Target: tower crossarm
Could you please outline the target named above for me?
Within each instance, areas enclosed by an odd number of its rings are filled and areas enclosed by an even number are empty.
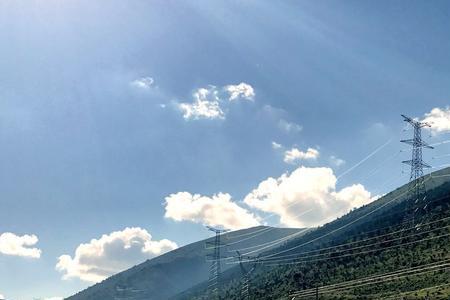
[[[404,160],[406,161],[402,161],[402,163],[409,165],[419,166],[420,168],[420,166],[424,168],[430,168],[432,167],[428,164],[423,162],[419,162],[412,160]]]
[[[401,140],[400,142],[404,143],[418,147],[433,149],[435,148],[431,146],[424,142],[425,141],[414,139],[408,139],[406,140]]]
[[[207,229],[217,234],[220,234],[225,233],[229,231],[228,229],[222,229],[214,228],[210,226],[206,226]]]

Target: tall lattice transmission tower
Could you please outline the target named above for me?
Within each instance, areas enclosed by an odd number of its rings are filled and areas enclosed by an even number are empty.
[[[240,252],[236,250],[243,278],[241,286],[241,299],[244,300],[249,300],[250,298],[250,283],[252,273],[254,272],[256,268],[260,263],[259,256],[253,257],[255,256],[246,256],[244,257]],[[249,268],[246,268],[244,264],[244,260],[249,264],[251,264]]]
[[[414,138],[400,141],[412,146],[412,156],[411,160],[401,161],[403,163],[411,166],[410,181],[410,186],[409,197],[413,204],[413,207],[411,208],[413,221],[414,223],[414,216],[419,208],[423,208],[420,202],[424,200],[426,196],[426,190],[423,175],[423,169],[432,167],[424,162],[422,156],[422,148],[434,149],[432,147],[422,140],[422,128],[432,126],[428,123],[418,121],[404,115],[400,115],[404,118],[404,121],[410,124],[414,131]]]
[[[207,259],[210,259],[211,261],[209,280],[209,286],[208,286],[210,297],[209,299],[220,299],[220,286],[221,264],[221,248],[225,246],[225,245],[221,243],[221,235],[230,230],[220,229],[215,228],[208,226],[206,226],[209,230],[215,233],[214,241],[210,242],[206,242],[206,249],[213,249],[213,253],[207,255]]]

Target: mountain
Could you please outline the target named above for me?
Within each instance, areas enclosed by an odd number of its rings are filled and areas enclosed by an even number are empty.
[[[243,277],[237,267],[224,272],[220,287],[221,299],[317,299],[316,294],[322,299],[450,299],[450,167],[424,176],[424,180],[427,192],[425,197],[415,198],[410,192],[412,185],[407,184],[385,195],[379,199],[363,207],[354,210],[342,217],[300,236],[291,239],[279,247],[265,250],[261,253],[260,260],[247,262],[247,268],[252,264],[257,267],[250,280],[249,298],[242,298]],[[205,284],[200,284],[177,295],[172,299],[213,299]]]
[[[208,279],[210,264],[205,257],[212,252],[205,244],[213,242],[214,237],[184,246],[142,263],[127,270],[119,273],[72,296],[67,298],[71,300],[90,300],[151,299],[164,300]],[[279,239],[288,240],[290,236],[300,236],[307,230],[284,228],[278,228],[262,226],[252,228],[230,232],[221,235],[222,242],[229,246],[223,247],[223,253],[228,251],[233,255],[236,249],[248,248],[255,245],[266,244],[267,249],[273,247],[270,242]],[[232,265],[224,265],[222,270],[227,270]]]
[[[305,230],[275,228],[262,226],[224,234],[222,239],[231,246],[225,247],[232,256],[237,248],[244,254],[261,255],[261,261],[243,264],[248,268],[252,265],[257,266],[250,280],[249,299],[313,299],[317,291],[322,299],[423,299],[429,294],[435,299],[448,299],[450,295],[450,272],[443,267],[450,266],[450,167],[424,176],[428,195],[418,203],[410,194],[411,184],[404,185],[372,202],[318,228]],[[212,250],[205,248],[205,244],[215,239],[211,238],[179,248],[113,276],[69,298],[75,300],[93,299],[97,300],[122,299],[170,299],[174,300],[195,299],[212,299],[207,282],[210,265],[204,257]],[[221,299],[243,299],[241,294],[243,278],[237,261],[232,258],[222,264]],[[426,209],[419,211],[414,210],[419,204]],[[397,294],[404,298],[394,298]]]

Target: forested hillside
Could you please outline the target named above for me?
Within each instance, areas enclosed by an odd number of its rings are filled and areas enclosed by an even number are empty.
[[[408,193],[410,186],[406,185],[388,194],[369,205],[353,211],[343,217],[295,239],[288,241],[278,248],[267,251],[257,259],[249,258],[244,264],[248,269],[252,266],[256,266],[255,272],[251,274],[248,292],[250,299],[324,299],[450,299],[450,168],[425,176],[427,195],[418,201]],[[220,289],[221,299],[247,299],[242,296],[243,276],[237,267],[223,274]],[[216,296],[202,284],[180,295],[175,299],[211,299]],[[226,259],[223,264],[239,265],[237,259]]]
[[[210,264],[206,259],[206,255],[211,251],[205,247],[206,243],[214,240],[208,239],[184,246],[152,259],[115,275],[66,299],[75,300],[108,300],[131,299],[166,299],[203,281],[207,280],[209,272]],[[231,246],[226,249],[231,251],[237,248],[251,247],[256,244],[267,243],[274,239],[283,239],[297,233],[301,235],[304,231],[299,229],[279,228],[261,226],[227,233],[221,237]],[[223,266],[224,270],[231,267],[231,266]]]

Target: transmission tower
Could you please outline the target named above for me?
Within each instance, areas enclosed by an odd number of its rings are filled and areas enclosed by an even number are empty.
[[[411,160],[401,161],[403,163],[411,166],[409,198],[413,201],[412,208],[411,208],[413,223],[415,215],[420,206],[421,206],[419,202],[425,199],[426,191],[423,175],[423,168],[430,168],[431,166],[422,161],[422,148],[434,149],[432,147],[422,140],[422,127],[432,127],[429,123],[418,121],[404,115],[400,115],[404,118],[404,121],[410,124],[414,131],[414,135],[413,139],[401,140],[401,142],[412,146],[412,156]]]
[[[213,246],[213,254],[208,254],[207,258],[211,260],[210,272],[209,279],[209,284],[208,288],[210,292],[212,299],[220,299],[220,288],[221,262],[222,258],[220,252],[221,247],[226,246],[221,243],[221,235],[230,230],[220,229],[215,228],[208,226],[205,227],[209,230],[215,233],[214,242],[206,242],[207,250],[212,248],[207,246]]]
[[[251,256],[242,256],[240,252],[236,250],[243,278],[241,289],[241,299],[244,300],[249,300],[250,298],[250,281],[251,275],[255,270],[259,263],[259,255],[255,257]],[[244,265],[243,258],[247,261],[252,263],[251,267],[248,270]]]

